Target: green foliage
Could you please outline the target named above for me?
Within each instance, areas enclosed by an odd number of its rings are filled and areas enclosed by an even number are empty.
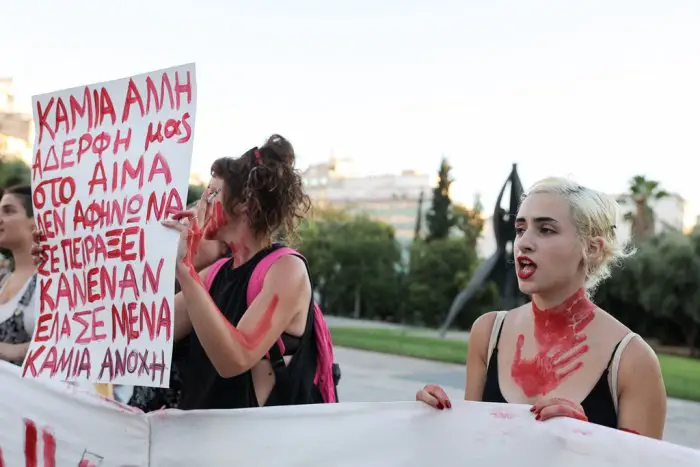
[[[636,332],[653,339],[664,345],[682,346],[692,350],[700,346],[700,258],[700,232],[696,231],[687,236],[677,232],[667,232],[652,238],[640,245],[637,254],[626,260],[610,279],[602,284],[596,295],[599,304]]]
[[[31,169],[22,159],[5,157],[0,155],[0,188],[6,188],[14,185],[31,184]]]
[[[202,196],[206,188],[206,186],[202,184],[190,184],[188,188],[187,199],[186,203],[188,206],[193,203],[198,201]]]
[[[453,223],[457,229],[461,232],[469,248],[473,249],[477,249],[477,243],[482,234],[485,221],[483,217],[481,204],[478,195],[474,203],[474,207],[470,209],[461,205],[454,205],[452,212],[453,219]]]
[[[433,190],[432,203],[431,207],[426,216],[428,230],[427,241],[439,240],[447,238],[454,223],[451,210],[452,202],[450,196],[450,187],[453,181],[450,174],[451,167],[446,159],[443,159],[438,174],[438,184]]]
[[[654,235],[655,227],[655,215],[653,210],[650,206],[650,201],[662,199],[671,195],[668,192],[662,189],[658,181],[651,180],[642,175],[638,175],[630,179],[628,193],[622,196],[620,201],[632,201],[634,206],[634,211],[626,213],[624,219],[630,224],[632,241],[636,243],[641,243],[649,239]]]
[[[430,242],[416,241],[411,248],[411,265],[402,264],[401,247],[394,237],[393,227],[362,216],[354,216],[342,211],[324,211],[302,224],[299,234],[300,239],[299,248],[310,261],[313,289],[318,293],[322,306],[332,314],[410,324],[439,325],[445,317],[455,296],[469,281],[477,264],[476,252],[461,237],[449,238]]]

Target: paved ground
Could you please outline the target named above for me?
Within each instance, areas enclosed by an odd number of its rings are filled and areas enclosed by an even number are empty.
[[[405,400],[414,400],[416,391],[427,383],[436,383],[444,387],[449,396],[458,400],[464,396],[465,370],[463,366],[343,348],[335,348],[336,361],[341,365],[342,377],[339,387],[339,397],[341,401],[354,402],[375,402]],[[670,399],[668,403],[668,413],[665,434],[665,440],[678,444],[700,449],[700,404],[680,400]]]

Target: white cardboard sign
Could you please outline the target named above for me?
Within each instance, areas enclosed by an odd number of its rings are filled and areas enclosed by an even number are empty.
[[[32,97],[35,133],[32,173],[32,194],[37,226],[46,234],[45,252],[47,260],[39,270],[36,305],[37,321],[31,345],[23,366],[23,375],[30,378],[167,387],[173,340],[176,233],[163,227],[159,221],[185,208],[194,133],[197,95],[194,63],[107,82],[93,84]]]

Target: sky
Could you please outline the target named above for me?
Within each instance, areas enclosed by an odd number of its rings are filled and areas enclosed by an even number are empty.
[[[572,177],[579,182],[610,193],[624,192],[634,174],[646,175],[687,200],[687,219],[700,213],[700,41],[700,0],[477,1],[469,0],[357,0],[349,1],[295,0],[219,1],[153,0],[102,2],[79,0],[0,0],[0,76],[14,76],[19,100],[29,111],[31,95],[122,77],[191,62],[197,65],[198,105],[192,171],[206,176],[211,162],[222,155],[237,156],[278,132],[294,143],[300,169],[334,156],[352,158],[363,173],[384,173],[410,169],[435,174],[442,156],[448,158],[454,169],[454,199],[469,204],[477,192],[489,212],[514,162],[525,186],[550,175]]]

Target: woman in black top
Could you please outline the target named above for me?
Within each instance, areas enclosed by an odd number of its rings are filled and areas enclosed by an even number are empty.
[[[516,237],[513,249],[519,285],[522,292],[532,296],[532,302],[507,312],[490,312],[481,317],[473,324],[468,347],[466,400],[491,402],[532,404],[533,416],[538,420],[566,416],[659,439],[663,436],[666,411],[666,395],[658,359],[647,343],[610,315],[592,303],[587,293],[610,274],[610,267],[618,259],[628,254],[616,235],[617,203],[608,196],[564,179],[551,178],[540,181],[526,194],[515,221]],[[417,393],[417,398],[439,409],[450,407],[450,402],[443,390],[435,385],[427,385]]]
[[[180,213],[163,224],[180,232],[176,276],[181,288],[175,299],[175,339],[189,338],[188,358],[182,369],[184,383],[179,408],[184,409],[234,408],[313,403],[329,401],[327,387],[332,378],[331,360],[319,357],[319,353],[331,352],[329,340],[325,340],[327,329],[321,330],[314,308],[309,274],[304,258],[293,254],[282,256],[274,262],[265,276],[261,291],[248,306],[246,297],[253,270],[266,256],[283,245],[270,242],[272,235],[282,229],[289,235],[310,206],[309,198],[304,193],[300,176],[294,167],[295,158],[291,143],[275,134],[261,147],[252,149],[239,158],[222,158],[213,163],[211,181],[204,198],[206,214],[198,219],[194,212]],[[194,260],[201,237],[226,243],[232,251],[231,257],[213,274],[211,266],[197,272]]]

